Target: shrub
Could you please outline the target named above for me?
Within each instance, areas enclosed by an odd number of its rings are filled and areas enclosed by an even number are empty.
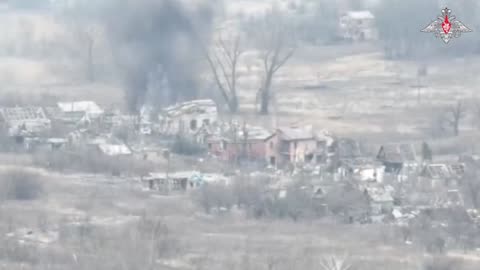
[[[256,181],[250,181],[243,179],[239,179],[231,185],[207,184],[201,187],[195,194],[194,200],[208,213],[215,208],[224,208],[228,210],[234,205],[245,210],[248,216],[255,218],[289,218],[296,221],[302,218],[307,218],[314,215],[316,206],[312,200],[312,194],[298,185],[293,185],[287,188],[285,196],[281,197],[274,191],[270,192],[265,189],[265,183],[260,183]]]
[[[12,200],[32,200],[36,199],[41,196],[44,192],[41,176],[35,173],[22,170],[11,170],[1,175],[1,182],[3,194],[3,199]]]
[[[196,200],[202,207],[206,213],[210,213],[213,208],[223,208],[230,209],[235,202],[235,197],[232,191],[232,189],[224,185],[216,184],[208,184],[202,186],[199,191],[196,195]]]

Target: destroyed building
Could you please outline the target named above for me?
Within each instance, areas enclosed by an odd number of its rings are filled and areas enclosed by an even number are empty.
[[[363,11],[347,11],[344,15],[340,17],[339,26],[340,35],[343,39],[348,40],[355,42],[359,42],[366,41],[375,40],[379,37],[375,25],[375,16],[369,11],[365,10]]]
[[[284,164],[288,163],[293,164],[315,162],[318,154],[318,149],[323,149],[323,144],[318,142],[312,128],[285,127],[277,129],[277,133],[279,146],[278,150],[279,154],[280,163]]]
[[[115,109],[111,109],[109,110],[105,110],[103,114],[97,119],[98,121],[99,126],[102,130],[107,132],[112,130],[113,128],[122,126],[122,125],[126,126],[128,122],[129,118],[133,117],[132,116],[124,115],[122,115],[120,111]],[[129,123],[132,127],[134,126],[133,125]],[[133,123],[133,120],[129,122]]]
[[[191,101],[185,102],[168,107],[162,110],[159,116],[159,130],[160,134],[170,136],[180,135],[189,136],[196,133],[202,127],[211,125],[217,121],[218,117],[217,104],[212,100],[193,100]]]
[[[461,193],[458,189],[448,189],[441,192],[438,192],[431,196],[431,201],[429,205],[430,205],[436,208],[451,208],[464,207],[465,203],[463,197]]]
[[[354,163],[356,163],[356,159],[365,159],[365,155],[364,155],[359,143],[355,140],[348,138],[337,138],[330,144],[327,150],[328,160],[332,168],[336,169],[342,167],[343,165],[347,165]]]
[[[141,180],[146,186],[149,190],[154,190],[164,194],[177,193],[182,193],[188,191],[188,190],[197,188],[204,184],[209,183],[214,183],[218,184],[227,185],[230,183],[230,179],[222,175],[216,174],[206,174],[195,171],[180,171],[176,172],[157,172],[149,173],[145,178],[144,176]]]
[[[373,182],[382,183],[384,180],[385,166],[379,162],[372,159],[366,158],[362,159],[358,158],[356,159],[349,159],[343,160],[338,170],[341,178],[346,179],[353,179],[358,181]]]
[[[99,137],[94,139],[87,141],[87,145],[88,145],[90,150],[95,151],[104,155],[109,156],[128,156],[133,154],[130,148],[118,139],[110,138]]]
[[[139,115],[139,127],[138,127],[140,134],[147,135],[151,135],[153,131],[153,122],[152,116],[154,113],[154,107],[145,105],[140,108]]]
[[[445,163],[434,163],[425,165],[420,174],[420,180],[424,187],[429,187],[433,188],[438,187],[457,187],[465,172],[465,168],[464,164],[460,163],[449,164]]]
[[[378,187],[369,187],[365,188],[364,193],[367,197],[369,203],[370,209],[370,215],[380,215],[384,214],[391,213],[394,207],[394,199],[392,195],[394,189],[388,186],[383,187],[382,185]]]
[[[419,158],[417,154],[417,150],[413,144],[387,144],[380,147],[377,156],[377,160],[383,163],[385,167],[385,171],[391,173],[398,174],[402,171],[407,174],[416,170],[419,164]]]
[[[78,101],[74,102],[61,102],[57,103],[57,110],[50,110],[55,114],[53,117],[66,123],[73,124],[86,124],[91,123],[92,120],[100,117],[104,112],[104,110],[98,106],[95,102],[91,101]]]
[[[8,136],[15,137],[22,143],[25,137],[33,137],[38,136],[43,133],[50,131],[51,127],[51,121],[46,115],[44,110],[40,107],[10,107],[6,108],[0,108],[0,119],[2,127]]]

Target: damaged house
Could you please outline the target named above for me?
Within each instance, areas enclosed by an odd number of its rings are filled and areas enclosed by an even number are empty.
[[[381,215],[391,213],[394,207],[393,188],[389,186],[384,187],[365,187],[364,193],[368,200],[370,208],[370,214],[374,216],[377,215]]]
[[[464,208],[465,204],[463,197],[461,193],[458,189],[448,189],[441,192],[437,192],[430,198],[432,199],[429,205],[434,207],[437,208],[455,208],[460,207]]]
[[[405,175],[415,171],[420,163],[418,157],[417,152],[413,144],[387,144],[380,147],[377,156],[377,160],[383,163],[385,167],[385,171],[389,173],[399,174],[401,171]]]
[[[363,11],[347,11],[344,15],[340,17],[339,27],[340,35],[343,39],[358,42],[376,40],[378,36],[377,31],[375,25],[375,16],[369,11],[365,10]]]
[[[153,132],[153,126],[152,115],[154,115],[154,108],[150,106],[145,105],[143,106],[142,106],[139,112],[138,123],[139,127],[138,127],[140,134],[147,135],[151,135]]]
[[[268,164],[275,167],[277,163],[277,143],[276,134],[261,127],[245,125],[241,129],[232,125],[228,131],[224,132],[219,137],[218,135],[210,137],[207,141],[209,152],[225,161],[236,161],[241,160],[256,161],[264,164]]]
[[[349,138],[339,138],[335,139],[328,149],[328,160],[333,169],[341,168],[342,166],[351,164],[356,162],[357,159],[364,159],[365,157],[362,152],[360,145],[357,141]]]
[[[348,138],[339,138],[334,142],[329,150],[329,155],[331,156],[332,166],[338,174],[336,175],[342,179],[352,179],[363,182],[373,182],[382,183],[384,179],[385,167],[381,162],[368,156],[360,143],[354,139]]]
[[[57,103],[57,109],[51,111],[56,114],[53,117],[66,123],[71,124],[89,124],[92,120],[97,119],[104,113],[104,110],[98,106],[95,102],[91,101],[77,101],[75,102],[61,102]]]
[[[87,142],[88,147],[89,145],[90,150],[92,150],[107,156],[129,156],[133,154],[133,153],[129,147],[123,143],[118,140],[116,140],[112,138],[97,138]]]
[[[425,187],[433,188],[438,187],[459,187],[459,182],[462,178],[465,172],[465,168],[464,164],[460,163],[451,164],[439,163],[432,164],[427,164],[421,171],[419,179],[421,183]]]
[[[40,107],[10,107],[8,108],[0,108],[0,119],[2,127],[8,136],[14,137],[18,143],[23,143],[26,137],[36,137],[41,135],[50,131],[51,127],[51,121],[46,115],[44,110]]]
[[[318,141],[312,129],[313,128],[307,128],[287,127],[277,129],[278,143],[279,144],[278,148],[279,162],[282,164],[294,164],[316,162],[318,155],[324,155],[319,150],[324,149],[324,143]]]
[[[355,159],[347,159],[342,161],[340,166],[338,170],[341,177],[345,179],[352,179],[363,182],[373,182],[382,183],[384,180],[385,166],[379,162],[371,159],[365,158],[359,158]]]
[[[160,134],[170,136],[180,135],[189,136],[194,134],[203,127],[211,125],[217,121],[218,117],[217,104],[212,100],[192,100],[192,101],[180,103],[163,109],[159,116],[159,130]]]

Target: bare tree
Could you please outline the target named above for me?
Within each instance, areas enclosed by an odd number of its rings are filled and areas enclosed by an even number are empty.
[[[480,128],[480,100],[477,100],[475,103],[475,113],[474,111],[475,115],[475,120],[478,127]]]
[[[66,26],[69,32],[70,43],[68,45],[71,52],[74,56],[79,58],[81,69],[84,71],[85,77],[89,82],[93,82],[96,80],[95,67],[95,48],[102,35],[100,29],[101,24],[95,12],[95,7],[80,1],[73,6],[65,9],[62,12],[61,19]]]
[[[94,50],[97,36],[98,32],[98,28],[92,25],[88,26],[89,25],[79,24],[74,26],[73,33],[76,38],[77,45],[81,47],[81,55],[84,62],[85,72],[86,77],[89,82],[94,82],[96,79],[95,73]]]
[[[244,51],[242,45],[241,35],[237,34],[233,35],[227,39],[220,33],[214,40],[214,47],[211,51],[205,50],[205,54],[210,67],[213,74],[214,80],[219,90],[231,113],[237,113],[239,105],[237,91],[237,80],[238,76],[237,69],[239,59]]]
[[[289,30],[289,27],[280,14],[274,10],[271,14],[267,15],[264,23],[258,32],[258,36],[260,55],[263,65],[262,83],[257,95],[257,101],[260,100],[260,113],[265,115],[269,113],[269,106],[272,95],[271,90],[274,77],[278,70],[291,58],[295,51],[295,39],[293,36],[293,32]]]
[[[417,90],[417,103],[420,103],[421,99],[421,88],[425,87],[426,86],[422,85],[422,79],[426,77],[428,72],[428,69],[426,65],[423,65],[419,67],[417,71],[417,86],[416,84]]]
[[[465,193],[470,199],[472,203],[475,208],[479,208],[480,206],[480,191],[479,168],[476,167],[478,166],[472,166],[468,169],[467,169],[463,177],[463,189]]]
[[[463,119],[465,115],[464,103],[461,101],[456,101],[458,102],[454,105],[450,106],[447,111],[446,118],[448,125],[452,127],[454,135],[457,136],[459,135],[459,126],[462,119]]]
[[[440,109],[431,111],[431,121],[429,129],[430,129],[431,135],[432,137],[436,138],[444,136],[447,132],[446,122],[445,120],[447,117],[447,112],[445,111],[445,107]]]
[[[347,270],[351,269],[352,265],[348,263],[347,259],[346,257],[328,256],[329,257],[324,257],[320,262],[321,269],[324,270]]]

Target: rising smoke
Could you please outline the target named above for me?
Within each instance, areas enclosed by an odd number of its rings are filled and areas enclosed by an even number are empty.
[[[213,21],[213,10],[211,2],[190,1],[188,5],[178,0],[109,0],[108,4],[103,8],[106,12],[103,16],[106,22],[106,29],[112,44],[112,49],[125,82],[126,95],[125,96],[130,110],[135,111],[147,102],[156,107],[167,105],[181,100],[195,98],[198,92],[198,80],[197,76],[202,52],[198,45],[199,39],[208,40]]]

